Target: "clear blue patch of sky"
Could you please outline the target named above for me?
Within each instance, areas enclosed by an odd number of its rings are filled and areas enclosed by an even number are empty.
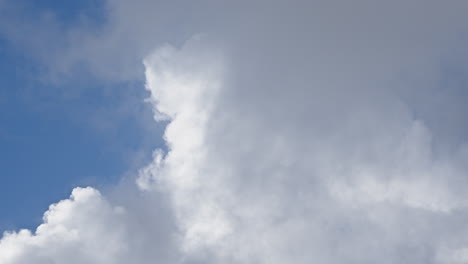
[[[161,147],[162,143],[158,134],[162,134],[163,126],[152,123],[149,106],[145,107],[142,101],[146,95],[142,83],[122,84],[102,83],[84,75],[80,82],[63,82],[55,85],[38,81],[40,65],[21,54],[4,39],[0,39],[0,231],[23,228],[34,229],[41,221],[42,214],[50,204],[68,197],[73,187],[86,185],[101,186],[114,183],[136,163],[149,160],[151,151],[156,147]],[[47,1],[21,1],[28,4],[30,10],[50,10],[67,23],[73,23],[74,16],[83,11],[96,17],[96,21],[100,20],[99,0],[73,1]],[[136,160],[139,155],[143,156],[141,161]]]

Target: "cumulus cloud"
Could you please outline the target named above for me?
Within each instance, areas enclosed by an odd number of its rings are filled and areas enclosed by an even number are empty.
[[[113,207],[93,188],[75,188],[69,198],[51,206],[44,216],[44,223],[38,227],[34,235],[28,230],[22,230],[18,232],[6,233],[1,241],[0,252],[0,259],[2,263],[110,263],[117,263],[123,252],[128,250],[125,240],[125,234],[122,219],[125,212],[123,208]]]
[[[463,144],[449,156],[438,157],[434,152],[432,134],[423,121],[415,118],[410,108],[401,101],[384,82],[380,88],[368,85],[368,80],[358,80],[351,74],[336,84],[331,77],[337,76],[336,72],[309,71],[315,62],[309,61],[306,67],[275,74],[261,71],[269,67],[267,58],[243,58],[243,67],[235,68],[233,63],[223,71],[217,72],[209,69],[223,69],[223,66],[211,67],[218,62],[199,55],[204,53],[203,47],[194,53],[193,39],[177,54],[171,49],[160,49],[146,59],[147,88],[151,91],[157,117],[164,113],[172,119],[164,134],[170,150],[167,154],[157,153],[154,163],[142,170],[139,181],[146,190],[151,183],[164,188],[171,197],[178,225],[183,237],[182,246],[187,254],[198,256],[202,251],[216,262],[243,263],[309,263],[313,261],[324,263],[343,263],[404,262],[419,263],[452,261],[444,255],[446,245],[459,239],[457,247],[463,247],[464,235],[454,235],[455,229],[445,225],[450,222],[460,228],[466,201],[463,191],[458,185],[464,181],[466,148]],[[231,83],[227,81],[235,74],[242,76]],[[328,74],[331,82],[323,82],[322,78]],[[458,260],[462,253],[455,251]],[[388,79],[396,72],[390,71]],[[177,96],[176,100],[166,94]]]
[[[82,262],[100,263],[297,263],[463,263],[467,261],[468,235],[467,217],[468,153],[464,132],[467,126],[459,112],[467,110],[463,103],[463,75],[445,71],[448,66],[463,73],[466,67],[463,61],[453,59],[463,53],[464,36],[468,31],[465,15],[466,3],[420,1],[383,3],[357,2],[341,3],[260,1],[249,4],[249,11],[241,1],[216,9],[221,16],[211,24],[200,23],[205,34],[196,35],[181,45],[161,45],[144,58],[146,85],[156,120],[169,120],[164,136],[168,150],[155,150],[153,162],[140,170],[136,182],[140,190],[122,193],[124,205],[118,208],[116,201],[108,201],[94,189],[76,189],[71,198],[51,207],[35,234],[28,231],[5,234],[0,244],[0,255],[6,263],[63,262],[62,258],[72,255]],[[157,250],[161,254],[142,254],[141,246]],[[142,215],[149,212],[142,225],[134,220]],[[449,113],[453,114],[453,122],[443,122]],[[149,235],[141,230],[152,230],[160,236]],[[447,83],[446,78],[459,80]],[[157,199],[143,199],[155,195]]]
[[[120,205],[114,205],[96,189],[89,187],[85,188],[75,188],[69,198],[52,205],[44,215],[43,222],[34,232],[24,229],[17,232],[5,232],[0,242],[0,263],[11,264],[35,263],[40,264],[59,263],[153,263],[156,258],[159,263],[174,263],[177,250],[174,243],[174,239],[170,234],[171,226],[167,221],[170,214],[158,205],[158,201],[148,197],[140,197],[136,205],[128,199]],[[146,212],[139,207],[152,208],[155,212]],[[156,214],[159,222],[153,222]]]

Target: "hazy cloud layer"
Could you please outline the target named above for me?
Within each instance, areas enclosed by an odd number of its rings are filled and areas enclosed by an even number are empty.
[[[108,200],[91,188],[75,189],[71,198],[51,207],[35,234],[28,231],[6,233],[0,244],[0,260],[6,263],[70,263],[70,256],[79,263],[408,263],[468,263],[468,227],[467,222],[468,152],[466,133],[466,63],[467,5],[463,2],[417,1],[324,3],[305,1],[284,2],[274,1],[237,2],[224,5],[202,2],[190,13],[182,3],[165,5],[149,1],[130,2],[110,1],[110,16],[121,24],[111,26],[111,33],[125,28],[133,34],[132,45],[143,47],[146,87],[151,94],[148,100],[154,107],[155,120],[169,120],[164,137],[169,151],[155,150],[153,162],[141,170],[136,180],[139,190],[125,182]],[[173,45],[144,42],[154,38],[146,35],[154,24]],[[169,24],[154,20],[155,15],[164,12],[181,16]],[[145,10],[136,22],[129,19],[123,6]],[[139,57],[120,47],[125,56]],[[108,61],[99,59],[99,65],[107,65]],[[176,39],[188,38],[182,45]]]

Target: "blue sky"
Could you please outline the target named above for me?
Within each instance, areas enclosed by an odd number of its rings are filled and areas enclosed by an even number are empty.
[[[51,203],[67,197],[74,186],[102,186],[116,183],[121,177],[135,169],[150,157],[151,151],[157,143],[157,137],[149,137],[146,132],[159,130],[156,126],[143,125],[142,119],[151,119],[151,109],[142,102],[147,95],[142,88],[144,84],[137,82],[120,84],[101,81],[93,78],[89,75],[77,73],[72,78],[55,82],[50,81],[44,76],[43,65],[4,38],[0,38],[0,165],[2,169],[0,191],[0,230],[23,228],[32,228],[41,222],[42,215]],[[95,17],[97,21],[103,18],[99,11],[98,1],[23,1],[28,13],[53,12],[65,26],[72,25],[82,12]]]

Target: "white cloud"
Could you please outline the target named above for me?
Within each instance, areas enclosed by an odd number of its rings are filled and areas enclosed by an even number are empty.
[[[150,205],[146,203],[147,199],[139,197],[138,204],[129,207],[128,198],[125,207],[113,205],[95,189],[89,187],[74,189],[69,199],[64,200],[50,206],[43,219],[44,223],[39,226],[34,233],[28,230],[21,230],[17,232],[6,232],[0,242],[0,264],[18,264],[81,263],[111,264],[126,263],[153,263],[157,257],[158,263],[174,263],[177,250],[174,246],[174,238],[168,233],[172,232],[163,215],[168,213],[159,207],[157,201],[152,201]],[[151,208],[155,212],[145,212],[139,206],[145,206],[145,210]]]
[[[44,214],[44,223],[38,227],[34,234],[27,230],[22,230],[18,232],[6,233],[0,243],[0,263],[123,263],[119,260],[129,248],[126,244],[126,232],[123,220],[125,212],[124,208],[112,207],[94,188],[75,188],[70,198],[50,206],[49,210]]]
[[[165,186],[172,197],[175,205],[175,212],[186,239],[184,245],[189,251],[204,245],[215,245],[226,234],[230,232],[230,226],[219,204],[212,200],[217,196],[216,192],[199,193],[200,187],[205,184],[220,187],[216,182],[215,176],[208,182],[203,183],[200,178],[208,175],[210,168],[206,164],[210,162],[205,143],[207,124],[212,113],[216,97],[221,86],[223,72],[221,60],[216,52],[203,46],[202,37],[197,36],[186,44],[180,52],[168,46],[157,50],[145,60],[147,85],[147,89],[151,92],[151,101],[155,105],[156,120],[161,115],[167,115],[171,120],[166,129],[165,138],[170,151],[162,160],[162,153],[156,153],[154,164],[143,170],[138,181],[143,188],[147,189],[147,182],[159,182]],[[194,201],[199,205],[194,207]]]
[[[204,50],[197,41],[192,40],[180,51],[158,50],[146,60],[147,88],[151,91],[156,113],[168,114],[172,120],[164,134],[169,147],[169,153],[157,155],[154,163],[142,171],[140,178],[167,191],[171,197],[178,224],[184,238],[182,245],[189,255],[207,251],[216,261],[238,263],[309,263],[314,260],[324,263],[341,263],[345,261],[364,263],[382,262],[387,263],[403,262],[424,263],[431,259],[445,241],[439,238],[454,232],[451,228],[440,226],[440,219],[456,220],[461,216],[450,211],[465,208],[466,204],[462,193],[454,192],[452,186],[463,173],[458,162],[441,161],[434,157],[430,132],[421,121],[411,119],[411,114],[392,96],[376,99],[389,101],[383,107],[372,103],[364,106],[342,101],[347,112],[343,118],[329,112],[327,104],[319,105],[295,104],[297,97],[287,98],[296,91],[294,85],[275,95],[268,94],[269,90],[277,87],[258,86],[257,79],[248,84],[246,96],[251,96],[249,88],[265,92],[265,96],[287,111],[291,119],[278,118],[278,123],[270,123],[270,116],[275,110],[262,106],[249,109],[249,97],[238,98],[234,104],[218,97],[229,93],[225,75],[212,70],[220,62],[204,57]],[[319,112],[337,118],[334,130],[321,133],[322,120],[307,119],[316,107]],[[298,96],[311,100],[325,90],[305,87]],[[380,118],[395,110],[402,116],[388,124]],[[269,77],[283,82],[284,75]],[[296,116],[303,116],[303,122],[297,122]],[[376,112],[370,113],[363,111],[362,107]],[[226,72],[231,73],[237,69],[228,68]],[[180,100],[175,100],[166,94],[176,96]],[[350,89],[331,86],[330,89]],[[358,127],[350,118],[360,123]]]

